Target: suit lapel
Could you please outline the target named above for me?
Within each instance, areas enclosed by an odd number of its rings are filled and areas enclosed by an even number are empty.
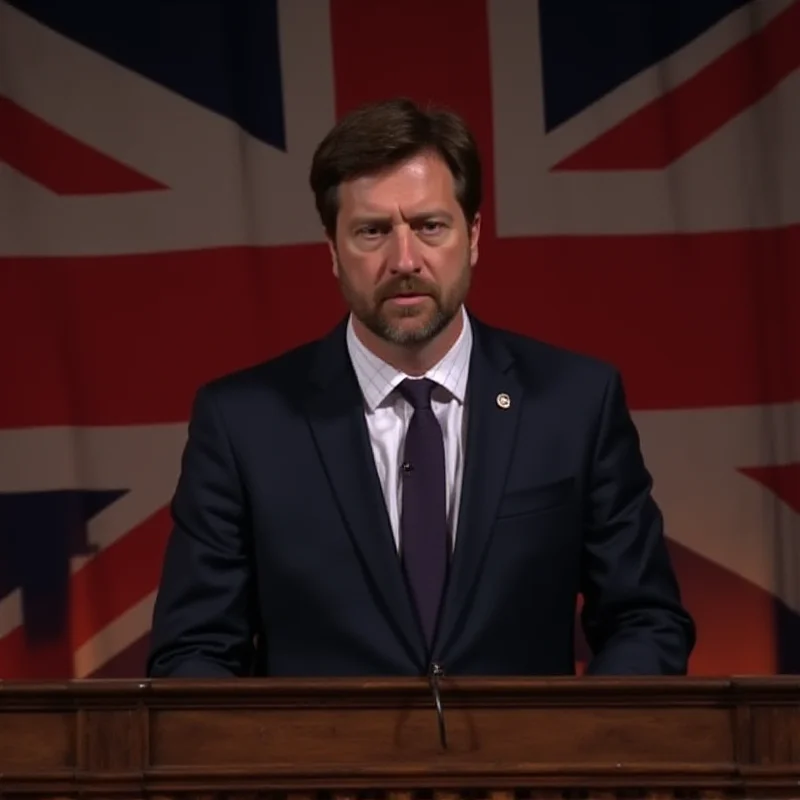
[[[317,360],[310,372],[312,386],[306,405],[308,418],[324,468],[331,483],[348,530],[363,560],[377,594],[421,667],[426,663],[424,638],[417,622],[403,575],[375,465],[364,415],[363,399],[347,353],[344,326],[340,325],[321,343]]]
[[[523,389],[512,371],[513,357],[501,342],[473,318],[474,341],[470,367],[467,414],[466,456],[456,541],[451,570],[435,650],[438,655],[446,648],[456,630],[461,613],[465,610],[474,584],[478,577],[498,506],[505,484],[523,400]]]

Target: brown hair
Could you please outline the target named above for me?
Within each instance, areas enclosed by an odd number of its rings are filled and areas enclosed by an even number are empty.
[[[461,117],[447,109],[432,107],[424,110],[409,99],[398,98],[363,106],[350,113],[338,122],[317,147],[312,160],[310,182],[319,216],[329,236],[334,237],[338,210],[338,186],[343,181],[379,172],[423,151],[434,151],[445,161],[454,177],[456,196],[468,223],[472,222],[482,203],[482,182],[480,156],[473,135]]]

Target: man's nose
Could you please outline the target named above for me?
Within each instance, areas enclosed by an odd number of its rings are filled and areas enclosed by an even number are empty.
[[[419,271],[420,267],[420,262],[416,238],[409,225],[399,225],[393,229],[393,249],[390,266],[393,271],[399,273],[409,273]]]

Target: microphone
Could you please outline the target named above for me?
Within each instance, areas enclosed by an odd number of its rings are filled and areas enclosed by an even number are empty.
[[[444,677],[445,673],[443,666],[437,663],[432,663],[429,672],[429,685],[431,689],[437,714],[440,741],[443,749],[447,751],[447,734],[443,708],[439,686],[440,680]]]

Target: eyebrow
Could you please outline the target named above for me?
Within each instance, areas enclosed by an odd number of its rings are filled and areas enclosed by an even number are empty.
[[[435,209],[428,211],[421,211],[403,218],[410,223],[417,223],[436,218],[452,223],[454,217],[448,212],[441,209]],[[370,224],[390,224],[392,219],[390,215],[375,214],[374,215],[366,214],[354,217],[351,224],[355,226]]]

